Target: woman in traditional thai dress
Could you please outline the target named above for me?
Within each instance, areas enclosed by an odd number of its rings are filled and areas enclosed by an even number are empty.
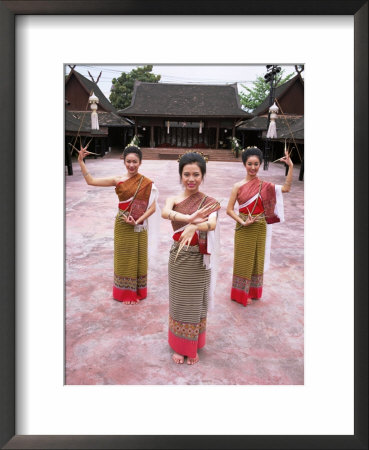
[[[142,161],[142,152],[137,146],[127,146],[122,154],[126,170],[126,174],[103,178],[94,178],[88,171],[83,159],[91,153],[81,146],[78,159],[82,173],[88,185],[104,187],[115,186],[115,191],[119,199],[118,212],[115,219],[114,236],[114,274],[113,299],[130,305],[135,304],[147,297],[148,244],[148,230],[150,220],[155,212],[158,192],[152,181],[139,173],[138,171]]]
[[[245,306],[252,303],[252,299],[260,299],[262,295],[263,279],[263,274],[269,263],[271,231],[269,224],[284,221],[282,193],[289,192],[292,182],[293,164],[287,152],[280,160],[286,163],[289,167],[285,184],[282,186],[260,180],[257,175],[262,162],[262,152],[255,147],[243,151],[242,160],[246,170],[246,178],[234,184],[227,207],[227,214],[236,221],[234,244],[234,253],[233,276],[231,294],[231,299]],[[239,215],[234,210],[236,200],[239,205]]]
[[[217,210],[221,207],[215,199],[204,194],[199,189],[206,171],[206,163],[202,155],[196,152],[187,152],[179,159],[179,172],[184,191],[175,196],[168,198],[162,211],[162,217],[171,220],[174,233],[172,246],[170,250],[168,267],[169,279],[169,325],[168,340],[170,347],[176,352],[171,356],[175,363],[182,364],[186,355],[188,364],[194,364],[199,361],[198,350],[205,346],[206,332],[206,322],[211,286],[211,254],[215,244],[215,231],[217,220]]]

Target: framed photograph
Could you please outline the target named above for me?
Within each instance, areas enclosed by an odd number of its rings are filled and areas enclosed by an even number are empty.
[[[106,2],[0,1],[1,58],[0,86],[4,107],[1,112],[2,188],[4,211],[1,221],[1,369],[0,444],[5,448],[357,448],[367,448],[367,324],[367,223],[368,138],[367,67],[368,5],[366,1],[309,3],[274,2],[265,0],[256,3],[236,1],[224,4],[190,2],[174,5],[164,0],[149,5],[143,2],[110,1]],[[64,196],[63,187],[64,166],[63,111],[60,107],[64,83],[63,64],[78,62],[89,64],[106,63],[260,63],[274,61],[306,63],[307,76],[306,105],[307,124],[306,181],[306,320],[307,324],[305,386],[65,386],[63,380],[63,279],[63,234],[64,221],[62,207],[55,205]]]

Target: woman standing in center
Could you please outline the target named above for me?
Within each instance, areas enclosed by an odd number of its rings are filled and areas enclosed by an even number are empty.
[[[174,233],[172,237],[174,241],[170,251],[168,267],[169,277],[169,324],[168,343],[175,352],[172,357],[175,363],[182,364],[186,355],[188,364],[194,364],[199,361],[198,350],[205,345],[207,309],[210,291],[211,272],[210,255],[214,245],[217,211],[220,207],[218,202],[214,198],[204,195],[199,189],[206,171],[206,162],[202,155],[196,152],[187,152],[179,159],[179,172],[184,191],[178,195],[168,198],[162,211],[162,217],[171,220]]]

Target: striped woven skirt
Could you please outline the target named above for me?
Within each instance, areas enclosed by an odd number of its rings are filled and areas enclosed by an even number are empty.
[[[248,226],[236,227],[234,242],[234,255],[233,276],[231,294],[231,299],[245,306],[249,298],[259,299],[262,295],[264,264],[266,233],[266,223],[264,218]]]
[[[138,301],[147,297],[147,270],[148,266],[147,249],[147,229],[140,232],[135,232],[133,226],[124,222],[118,213],[115,220],[114,235],[114,275],[113,298],[118,301],[125,302]]]
[[[190,246],[187,251],[183,248],[174,262],[178,247],[178,243],[176,241],[171,247],[168,266],[169,280],[169,324],[168,341],[171,348],[178,354],[187,356],[191,358],[195,358],[198,349],[202,348],[205,344],[206,336],[206,318],[207,314],[210,283],[211,269],[207,270],[203,264],[203,256],[199,251],[198,245]]]

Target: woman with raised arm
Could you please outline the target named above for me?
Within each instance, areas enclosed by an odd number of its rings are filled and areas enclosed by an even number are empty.
[[[216,236],[214,232],[217,221],[217,210],[221,207],[215,199],[204,194],[199,189],[206,171],[206,161],[200,153],[194,152],[187,152],[179,160],[179,174],[184,190],[175,196],[168,198],[162,211],[162,217],[171,220],[173,231],[173,244],[170,251],[168,267],[169,277],[169,326],[168,341],[170,346],[174,351],[172,358],[176,364],[183,364],[186,355],[188,364],[194,364],[199,361],[198,350],[205,345],[206,329],[206,322],[211,285],[212,257],[214,252]]]
[[[147,297],[148,242],[148,228],[155,212],[158,192],[153,182],[138,172],[142,159],[142,152],[137,146],[127,146],[122,154],[126,170],[125,174],[104,178],[94,178],[88,171],[84,161],[85,156],[90,154],[86,148],[81,147],[78,159],[82,173],[88,185],[104,187],[115,186],[115,191],[119,199],[117,216],[115,220],[114,235],[114,274],[113,299],[130,305],[135,304]]]
[[[233,276],[231,295],[231,299],[245,306],[252,303],[252,299],[260,299],[262,295],[263,279],[263,274],[269,263],[271,230],[269,224],[284,221],[282,193],[289,192],[292,182],[293,164],[287,152],[280,160],[286,163],[290,167],[284,185],[282,186],[260,180],[257,175],[262,162],[262,152],[255,146],[242,152],[242,160],[246,170],[246,178],[234,184],[227,207],[227,214],[236,221],[234,244],[234,253]],[[234,210],[236,200],[239,205],[239,215]]]

